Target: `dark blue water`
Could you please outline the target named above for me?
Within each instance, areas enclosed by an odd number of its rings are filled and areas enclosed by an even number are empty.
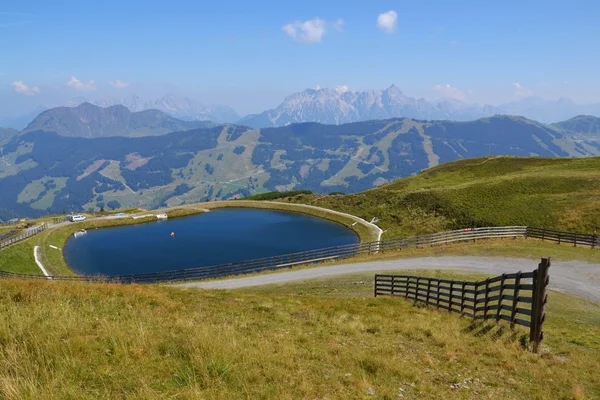
[[[110,276],[137,273],[155,272],[214,265],[247,260],[358,242],[358,238],[354,232],[340,224],[302,214],[256,209],[220,209],[189,217],[137,225],[91,230],[84,235],[70,238],[63,249],[68,265],[79,274],[100,274]],[[176,235],[171,237],[171,231]]]

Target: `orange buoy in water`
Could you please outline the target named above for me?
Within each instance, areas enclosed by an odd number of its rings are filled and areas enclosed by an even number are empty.
[[[171,237],[175,237],[175,233],[173,232],[171,232]]]

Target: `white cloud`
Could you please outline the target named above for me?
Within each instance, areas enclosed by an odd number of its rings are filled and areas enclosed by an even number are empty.
[[[348,85],[340,85],[342,86],[337,86],[335,89],[337,92],[342,93],[349,91],[350,89]]]
[[[464,101],[466,97],[466,94],[470,93],[470,90],[464,92],[459,89],[448,84],[442,85],[437,84],[432,89],[446,97],[452,98]]]
[[[72,75],[70,79],[66,84],[67,86],[76,90],[83,91],[91,91],[96,90],[96,86],[94,81],[92,80],[85,82],[87,81],[81,81],[76,78]]]
[[[390,10],[390,11],[380,14],[377,19],[377,27],[383,31],[387,33],[392,33],[396,30],[397,19],[398,15],[396,11]]]
[[[303,43],[316,43],[321,42],[326,33],[325,21],[318,18],[301,22],[296,22],[283,26],[282,30],[296,41]]]
[[[21,81],[16,81],[11,84],[14,88],[15,93],[24,94],[22,95],[31,96],[40,93],[40,89],[36,86],[31,86],[33,87],[28,86]]]
[[[333,23],[333,26],[336,31],[340,32],[344,32],[344,24],[345,24],[343,19],[339,18],[338,20]]]
[[[514,94],[518,97],[523,98],[529,97],[533,95],[533,91],[522,86],[520,83],[517,82],[512,84],[515,89],[515,90]]]
[[[121,89],[126,88],[129,86],[129,83],[124,82],[120,80],[113,80],[109,82],[111,86]]]

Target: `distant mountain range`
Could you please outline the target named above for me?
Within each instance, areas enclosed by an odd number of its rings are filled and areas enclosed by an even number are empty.
[[[374,187],[398,178],[412,175],[426,168],[457,159],[493,155],[576,157],[600,155],[600,136],[591,132],[595,119],[584,116],[550,126],[520,117],[496,116],[468,122],[430,121],[403,118],[383,119],[337,125],[303,123],[271,128],[253,129],[238,125],[215,125],[204,121],[181,121],[156,110],[131,112],[123,106],[100,107],[85,103],[73,108],[61,107],[43,112],[20,133],[9,131],[0,143],[0,219],[74,210],[95,209],[116,202],[123,206],[141,206],[149,208],[208,200],[235,198],[273,190],[309,189],[319,193],[339,191],[350,193]]]
[[[248,115],[237,122],[239,124],[257,128],[284,126],[291,123],[316,122],[327,124],[338,124],[378,119],[396,118],[400,117],[427,120],[439,120],[468,121],[500,114],[523,116],[527,118],[546,123],[559,121],[583,114],[593,114],[600,115],[600,104],[592,105],[579,105],[566,98],[562,98],[556,101],[545,101],[537,97],[533,97],[499,106],[469,104],[456,99],[448,98],[436,101],[429,101],[406,96],[397,86],[393,85],[384,90],[366,90],[361,92],[353,91],[342,88],[332,89],[328,88],[310,89],[288,96],[277,108],[253,115]]]
[[[84,103],[88,103],[102,107],[108,107],[118,105],[124,106],[132,112],[139,112],[149,110],[159,110],[172,117],[186,121],[211,121],[217,124],[222,123],[233,123],[241,118],[231,107],[215,104],[204,104],[191,98],[169,94],[157,99],[146,99],[136,95],[131,95],[124,98],[103,97],[99,98],[76,97],[64,102],[42,105],[23,115],[9,116],[0,116],[0,127],[13,128],[21,130],[34,118],[44,111],[59,107],[76,107]]]
[[[471,104],[452,98],[445,98],[434,101],[415,98],[405,95],[397,86],[393,85],[384,90],[365,90],[361,92],[349,90],[345,87],[309,89],[287,96],[279,106],[273,109],[241,118],[232,108],[224,105],[206,104],[187,97],[169,94],[157,99],[148,99],[135,94],[122,98],[106,97],[94,98],[76,97],[60,104],[40,106],[31,112],[20,116],[1,116],[0,126],[21,129],[42,111],[59,106],[75,107],[85,102],[103,107],[123,105],[133,112],[145,111],[150,109],[162,111],[172,117],[186,121],[211,121],[217,124],[234,123],[258,129],[268,127],[284,126],[292,123],[315,122],[326,124],[340,124],[378,119],[405,118],[433,120],[469,121],[496,115],[515,115],[546,123],[561,121],[580,115],[600,115],[600,104],[580,105],[565,97],[552,101],[547,101],[537,97],[531,97],[497,106]]]
[[[94,138],[116,136],[133,137],[163,135],[167,133],[215,126],[211,121],[183,121],[172,117],[158,110],[147,110],[136,112],[132,112],[126,107],[122,105],[116,105],[104,108],[88,103],[83,103],[75,107],[58,107],[43,112],[36,117],[21,133],[36,131],[54,132],[62,136],[89,138]]]
[[[212,104],[204,104],[196,100],[186,97],[169,94],[158,99],[150,100],[141,98],[140,96],[132,95],[123,99],[105,98],[89,101],[93,104],[104,107],[115,105],[123,105],[133,112],[137,112],[152,109],[161,111],[169,115],[183,120],[210,121],[217,123],[230,123],[235,122],[241,118],[232,108],[224,105]]]

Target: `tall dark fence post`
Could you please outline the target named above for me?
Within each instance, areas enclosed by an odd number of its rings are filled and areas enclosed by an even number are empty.
[[[477,319],[477,313],[478,291],[478,282],[475,282],[474,286],[473,284],[474,289],[473,300],[473,318],[476,319]]]
[[[516,278],[515,279],[513,297],[513,301],[511,314],[510,325],[511,328],[514,328],[516,321],[515,322],[517,311],[518,306],[518,302],[520,287],[519,289],[522,272],[520,271],[519,271]]]
[[[545,319],[545,306],[547,302],[547,287],[549,280],[548,270],[551,265],[551,258],[543,258],[537,269],[534,273],[534,288],[532,310],[532,316],[530,330],[530,339],[533,343],[533,352],[537,353],[539,349],[539,345],[542,340],[544,335],[543,326]]]
[[[506,274],[502,274],[500,283],[500,287],[498,297],[498,307],[496,317],[496,322],[499,322],[501,314],[502,308],[503,299],[504,295],[505,277]]]
[[[461,316],[464,316],[465,300],[466,281],[463,281],[461,291],[461,297],[460,304],[461,304],[460,308],[460,312]]]
[[[454,282],[453,279],[450,283],[449,296],[448,307],[449,307],[448,311],[450,312],[452,309],[453,294],[454,288]]]
[[[489,295],[489,278],[485,280],[485,288],[484,307],[484,320],[487,320],[488,311]]]

